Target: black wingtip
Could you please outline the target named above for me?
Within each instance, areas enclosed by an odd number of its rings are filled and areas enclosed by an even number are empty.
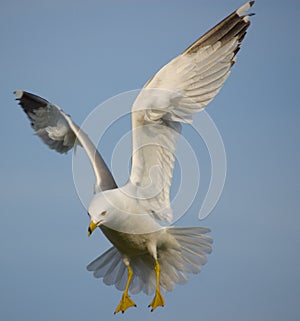
[[[14,93],[19,105],[20,105],[31,121],[32,121],[32,114],[34,114],[36,110],[40,108],[44,108],[48,105],[48,101],[34,94],[21,90],[15,90]]]

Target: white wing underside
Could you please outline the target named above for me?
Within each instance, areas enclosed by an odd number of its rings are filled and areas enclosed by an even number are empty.
[[[94,189],[94,193],[110,189],[115,188],[116,184],[112,175],[101,156],[88,136],[74,123],[69,115],[65,114],[63,110],[57,106],[40,97],[24,91],[18,90],[15,92],[16,98],[31,122],[31,125],[34,130],[36,135],[40,137],[45,144],[50,148],[60,153],[66,153],[78,144],[83,147],[88,156],[95,174],[96,178]]]
[[[226,18],[194,43],[181,54],[166,65],[150,80],[141,91],[133,105],[132,110],[133,146],[131,175],[129,184],[135,185],[139,197],[144,197],[144,204],[145,210],[149,211],[157,218],[163,221],[170,221],[172,217],[169,194],[175,157],[176,142],[181,131],[181,123],[191,123],[193,114],[202,110],[218,93],[230,73],[231,67],[234,63],[236,54],[250,24],[248,14],[244,15],[253,3],[249,2]]]

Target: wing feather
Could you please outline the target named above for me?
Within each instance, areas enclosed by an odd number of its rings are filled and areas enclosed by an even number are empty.
[[[139,195],[143,195],[144,199],[142,202],[146,211],[151,212],[157,219],[170,221],[172,217],[170,206],[169,192],[171,183],[175,157],[174,155],[177,141],[181,131],[180,122],[187,123],[191,122],[193,114],[202,110],[219,92],[230,73],[230,69],[234,63],[242,41],[250,24],[248,10],[255,3],[251,0],[223,20],[191,45],[180,55],[166,65],[152,78],[148,81],[138,96],[132,107],[133,151],[130,183],[140,190]]]
[[[78,144],[83,147],[88,156],[93,168],[96,177],[96,181],[94,191],[97,192],[115,188],[116,184],[112,175],[100,154],[95,147],[87,135],[74,123],[69,115],[65,114],[63,110],[57,106],[38,96],[21,90],[15,91],[16,98],[31,122],[31,125],[35,132],[48,147],[60,153],[66,153],[71,149]]]

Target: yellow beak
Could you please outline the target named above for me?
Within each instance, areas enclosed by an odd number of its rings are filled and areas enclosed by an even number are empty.
[[[88,236],[90,236],[95,229],[96,229],[98,225],[92,221],[91,220],[89,225],[88,232]]]

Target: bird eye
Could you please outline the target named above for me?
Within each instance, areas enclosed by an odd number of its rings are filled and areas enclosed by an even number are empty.
[[[107,212],[105,211],[100,214],[101,216],[105,216]]]

